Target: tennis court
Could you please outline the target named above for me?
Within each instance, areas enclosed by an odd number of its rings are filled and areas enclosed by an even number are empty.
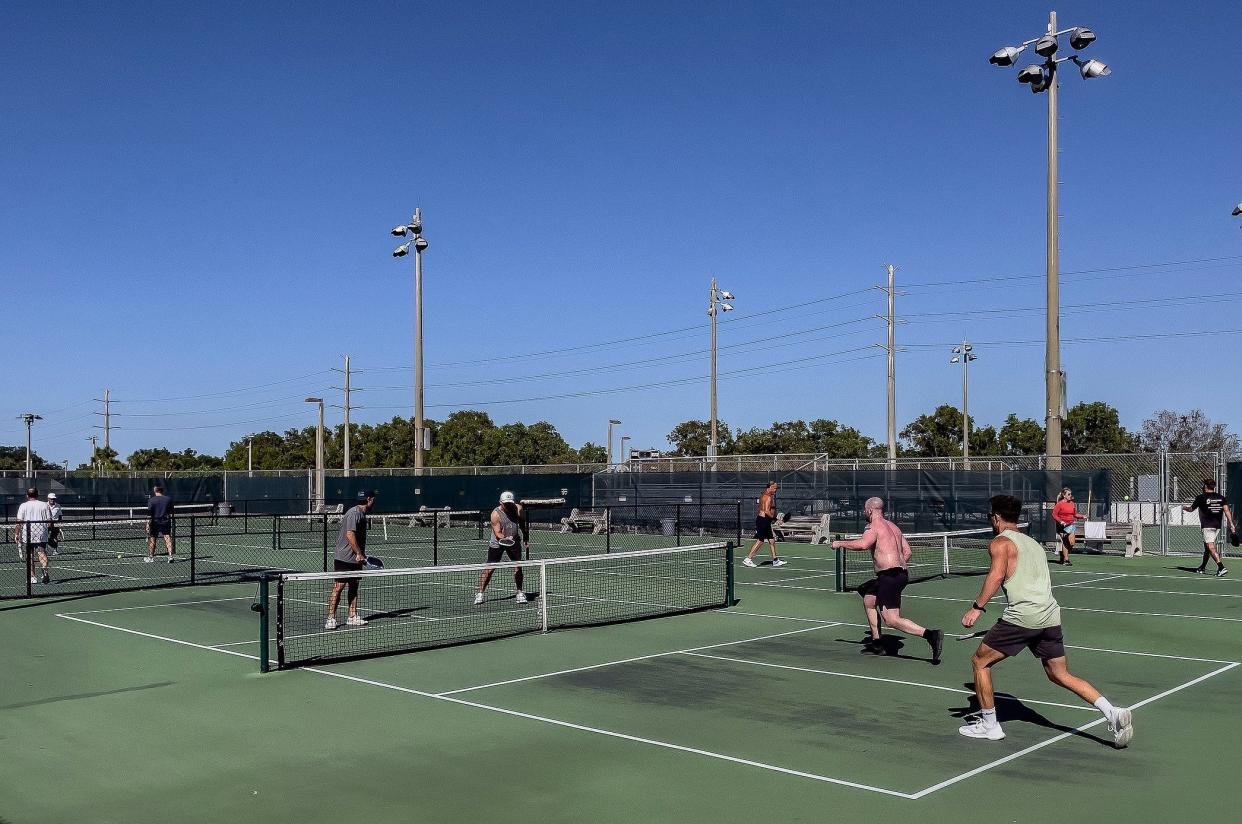
[[[969,657],[977,641],[947,641],[943,665],[932,667],[921,639],[906,639],[881,657],[861,655],[862,618],[856,594],[836,592],[834,553],[821,545],[783,544],[787,567],[733,568],[736,604],[655,619],[549,632],[260,674],[256,586],[248,582],[7,603],[2,735],[20,765],[0,776],[0,817],[13,824],[38,821],[409,820],[674,821],[808,821],[862,816],[897,821],[1146,821],[1225,817],[1233,804],[1222,784],[1242,723],[1232,705],[1242,686],[1242,579],[1192,576],[1193,559],[1083,557],[1070,569],[1051,567],[1074,669],[1118,704],[1135,707],[1136,738],[1128,750],[1116,751],[1099,714],[1046,681],[1038,664],[1025,654],[994,671],[1004,742],[968,741],[955,730],[971,709]],[[952,632],[981,579],[955,576],[912,584],[902,613]],[[488,594],[503,600],[512,583],[499,571]],[[586,535],[535,536],[548,542],[590,540]]]

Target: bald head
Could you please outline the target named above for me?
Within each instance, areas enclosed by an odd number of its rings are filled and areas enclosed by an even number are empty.
[[[865,501],[864,508],[865,511],[876,511],[882,513],[884,508],[884,502],[882,498],[872,496]]]

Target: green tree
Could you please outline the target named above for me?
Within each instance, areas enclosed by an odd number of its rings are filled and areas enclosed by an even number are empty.
[[[24,446],[0,446],[0,470],[13,470],[24,471],[26,466],[26,454]],[[50,464],[38,455],[36,451],[32,450],[31,455],[31,467],[36,470],[52,468]]]
[[[962,422],[962,413],[955,407],[946,404],[937,407],[930,415],[921,415],[909,424],[900,432],[900,436],[907,441],[909,454],[924,457],[961,456]]]
[[[814,451],[814,440],[810,429],[803,420],[775,422],[768,428],[754,428],[738,433],[733,444],[733,451],[739,454],[773,454],[804,453]]]
[[[1036,421],[1029,419],[1019,419],[1017,415],[1009,414],[998,434],[1000,454],[1007,455],[1039,455],[1045,452],[1045,431]]]
[[[1228,458],[1236,457],[1241,450],[1238,436],[1230,432],[1224,423],[1215,423],[1199,408],[1186,413],[1181,413],[1170,410],[1159,410],[1142,423],[1139,435],[1140,446],[1143,450],[1152,452],[1165,450],[1175,452],[1224,452]]]
[[[585,463],[606,463],[607,459],[607,451],[604,446],[588,441],[578,451],[578,461]]]
[[[1069,410],[1064,422],[1062,437],[1063,452],[1067,454],[1121,453],[1137,451],[1139,439],[1130,433],[1121,425],[1118,411],[1106,402],[1078,403]]]
[[[224,461],[219,457],[197,453],[194,449],[188,448],[181,452],[172,452],[163,447],[157,448],[136,450],[129,457],[127,462],[131,470],[172,471],[209,471],[223,468]]]
[[[710,441],[710,421],[690,420],[677,424],[667,437],[668,442],[673,446],[672,456],[706,456]],[[718,454],[729,454],[735,451],[731,430],[723,420],[717,419]]]
[[[855,428],[844,425],[835,420],[817,419],[810,422],[811,451],[825,454],[831,458],[875,457],[885,455],[887,451],[885,446],[881,445]]]
[[[576,461],[576,454],[551,423],[541,421],[530,425],[519,423],[508,424],[499,428],[499,438],[495,461],[495,465],[542,464],[568,463]]]
[[[998,432],[993,426],[988,425],[971,429],[969,436],[971,456],[994,456],[1003,454],[1001,443]]]
[[[484,412],[472,410],[464,410],[450,414],[434,433],[429,463],[438,466],[456,466],[495,465],[500,449],[500,433],[490,416]],[[412,430],[410,435],[411,459],[414,442]]]

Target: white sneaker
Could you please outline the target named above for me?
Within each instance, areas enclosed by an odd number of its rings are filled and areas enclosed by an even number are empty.
[[[167,556],[167,563],[170,564],[174,563],[174,559],[172,555],[168,555],[170,556]]]
[[[368,622],[358,615],[353,615],[348,617],[346,623],[350,626],[365,626]]]
[[[39,580],[36,576],[31,576],[30,581],[31,584],[36,584],[40,581]]]
[[[999,723],[989,727],[985,724],[982,718],[978,718],[971,723],[959,727],[959,733],[964,736],[974,738],[985,739],[995,741],[1004,739],[1005,735]]]
[[[1215,577],[1219,578],[1223,577],[1228,574],[1228,569],[1221,566],[1215,574]]]
[[[324,626],[324,630],[335,630],[338,626],[336,619],[334,617],[330,617],[325,621]]]
[[[782,559],[777,558],[772,561],[772,567],[780,567],[786,565],[788,562]]]
[[[758,565],[749,557],[748,557],[743,560],[743,565],[749,567],[754,568]]]
[[[147,556],[145,557],[144,558],[144,563],[152,563],[155,561],[154,560],[153,556]]]
[[[521,590],[517,590],[515,594],[515,599],[516,603],[527,603],[528,599],[524,592]]]
[[[1131,710],[1126,708],[1117,708],[1115,713],[1114,720],[1107,725],[1113,733],[1114,739],[1114,746],[1119,749],[1126,747],[1133,737],[1134,732]]]
[[[484,603],[485,597],[483,592],[476,592],[473,603],[475,605],[479,605]]]

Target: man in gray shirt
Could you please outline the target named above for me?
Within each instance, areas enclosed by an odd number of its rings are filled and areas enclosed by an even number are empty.
[[[366,560],[367,515],[373,507],[376,493],[371,489],[358,492],[357,504],[346,512],[342,520],[333,556],[334,572],[358,572],[364,568]],[[328,606],[328,615],[324,625],[326,630],[337,629],[336,612],[341,592],[348,585],[348,617],[346,622],[347,626],[364,626],[367,622],[356,613],[361,577],[355,575],[335,579]]]

